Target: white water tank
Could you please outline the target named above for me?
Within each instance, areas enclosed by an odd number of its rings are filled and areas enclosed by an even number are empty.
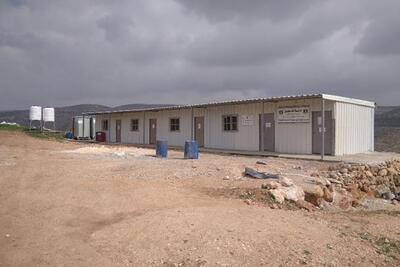
[[[46,122],[54,122],[55,120],[55,112],[54,108],[43,108],[43,121]]]
[[[42,110],[41,106],[31,106],[30,109],[29,117],[30,121],[41,121],[42,117]]]

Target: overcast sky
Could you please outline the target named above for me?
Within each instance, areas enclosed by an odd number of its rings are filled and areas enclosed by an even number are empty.
[[[34,104],[56,106],[84,103],[115,105],[134,103],[200,103],[209,101],[323,92],[376,101],[379,105],[400,105],[400,0],[394,0],[245,0],[96,0],[91,1],[75,0],[0,0],[0,110],[11,109],[24,109]]]

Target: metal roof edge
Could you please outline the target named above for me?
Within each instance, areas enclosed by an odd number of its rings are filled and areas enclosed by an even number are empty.
[[[162,107],[145,108],[141,109],[121,110],[115,110],[96,112],[91,112],[81,113],[84,115],[91,115],[114,114],[118,113],[141,112],[152,111],[154,112],[166,110],[188,109],[193,108],[203,108],[211,106],[225,105],[236,104],[243,104],[261,102],[273,102],[293,100],[310,99],[320,98],[335,101],[342,102],[371,107],[375,107],[375,102],[373,102],[357,99],[350,98],[327,94],[305,94],[303,95],[297,95],[276,97],[262,98],[249,99],[235,100],[224,101],[218,102],[212,102],[200,104],[185,105],[181,105]]]
[[[326,94],[322,94],[322,98],[325,99],[340,102],[348,103],[352,104],[365,106],[370,107],[374,107],[375,109],[376,104],[375,102],[358,99],[345,97],[334,95]]]
[[[237,104],[243,104],[260,102],[264,101],[265,102],[273,102],[293,100],[309,99],[318,98],[322,98],[323,94],[306,94],[304,95],[297,95],[276,97],[262,98],[247,99],[237,100],[233,100],[217,102],[212,102],[200,104],[170,106],[166,107],[138,109],[126,110],[115,110],[95,112],[91,112],[81,113],[84,115],[94,115],[111,114],[122,113],[135,112],[152,111],[157,112],[155,111],[170,110],[182,109],[199,108],[204,108],[210,106],[222,105]]]

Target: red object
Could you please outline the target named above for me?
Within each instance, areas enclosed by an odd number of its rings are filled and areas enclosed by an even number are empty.
[[[106,136],[104,132],[96,132],[96,141],[99,142],[105,142],[106,140]]]

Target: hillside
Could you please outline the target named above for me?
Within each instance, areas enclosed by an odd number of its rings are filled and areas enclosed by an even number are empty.
[[[387,151],[396,152],[400,153],[400,106],[383,106],[381,107],[377,107],[375,115],[375,147],[376,151]]]
[[[78,105],[61,107],[56,107],[55,112],[56,126],[57,130],[64,131],[71,129],[72,125],[72,117],[79,115],[85,112],[91,112],[111,110],[117,110],[136,109],[156,107],[165,106],[170,106],[163,104],[131,104],[113,107],[103,106],[105,105],[85,104]],[[0,111],[0,122],[4,121],[9,122],[15,122],[21,125],[29,126],[29,110],[14,110],[12,111]]]
[[[377,107],[376,111],[375,120],[375,125],[378,127],[400,127],[400,106],[396,106],[392,107]]]

